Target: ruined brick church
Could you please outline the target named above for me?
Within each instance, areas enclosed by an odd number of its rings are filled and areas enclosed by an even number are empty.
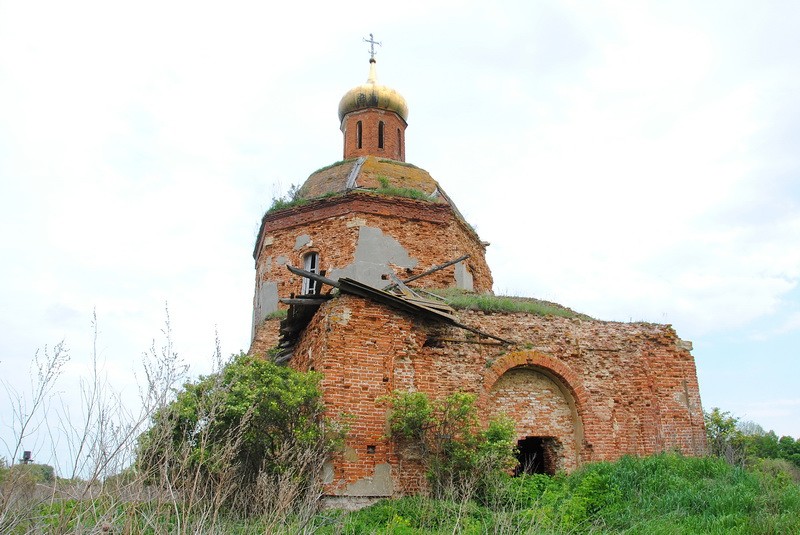
[[[485,258],[486,246],[442,188],[426,171],[406,162],[405,143],[408,109],[401,94],[377,82],[375,57],[371,57],[368,81],[346,92],[337,108],[344,145],[343,160],[311,173],[290,203],[264,214],[254,251],[256,273],[251,354],[268,355],[297,369],[321,371],[325,405],[332,416],[344,413],[353,416],[345,447],[325,467],[326,490],[331,496],[373,498],[415,492],[425,485],[419,465],[406,463],[387,436],[386,407],[375,400],[394,391],[422,391],[435,400],[457,391],[474,393],[482,420],[504,414],[514,419],[521,458],[534,459],[537,472],[570,471],[587,462],[676,450],[691,455],[704,454],[706,446],[702,410],[691,344],[680,339],[670,325],[606,322],[567,312],[561,315],[452,309],[427,291],[453,287],[474,293],[492,293],[493,279]]]

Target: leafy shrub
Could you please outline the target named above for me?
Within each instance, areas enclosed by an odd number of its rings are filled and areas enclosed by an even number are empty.
[[[293,494],[315,489],[325,457],[341,437],[334,425],[323,418],[323,407],[318,383],[321,375],[314,373],[303,373],[243,354],[237,357],[220,372],[186,384],[174,402],[155,414],[152,427],[141,437],[136,467],[161,485],[186,486],[202,498],[226,503],[244,513],[258,512],[299,497]],[[285,489],[289,494],[274,495]]]
[[[508,418],[493,419],[485,430],[480,430],[475,405],[475,396],[467,393],[456,392],[434,403],[424,393],[395,391],[392,395],[379,400],[389,404],[391,410],[388,415],[390,435],[404,451],[420,454],[427,468],[428,479],[433,496],[463,499],[476,493],[486,495],[501,473],[515,464],[514,423]]]
[[[736,465],[757,464],[760,459],[784,459],[792,463],[800,470],[800,439],[796,440],[789,436],[778,437],[773,431],[765,432],[761,426],[752,422],[741,421],[730,413],[715,407],[709,412],[704,413],[704,420],[710,454],[716,456],[724,458],[729,462]]]

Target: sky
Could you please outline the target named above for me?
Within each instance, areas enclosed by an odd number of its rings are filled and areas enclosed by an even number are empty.
[[[216,338],[224,355],[249,348],[255,270],[252,253],[260,218],[272,201],[318,168],[342,159],[337,107],[342,94],[368,77],[368,34],[382,43],[377,53],[379,81],[399,91],[408,101],[407,160],[429,171],[486,241],[497,292],[552,300],[602,320],[668,323],[693,344],[704,409],[718,407],[784,435],[800,437],[800,121],[800,4],[795,2],[522,1],[518,2],[408,1],[351,9],[334,2],[272,3],[257,1],[90,1],[0,0],[0,380],[24,398],[34,355],[63,341],[71,353],[52,398],[80,406],[80,381],[91,369],[94,346],[101,376],[132,400],[142,379],[141,359],[151,346],[162,347],[167,313],[174,348],[193,376],[211,371]],[[8,457],[12,402],[0,395],[0,456]],[[53,448],[47,436],[33,436],[25,446],[41,457]],[[97,343],[93,346],[93,313],[97,319]]]

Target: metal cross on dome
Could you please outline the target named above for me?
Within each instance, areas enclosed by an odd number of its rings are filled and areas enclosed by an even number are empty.
[[[375,45],[382,46],[382,43],[374,40],[374,37],[372,33],[369,34],[370,38],[371,39],[362,38],[364,42],[370,43],[370,55],[371,59],[374,59],[375,55]]]

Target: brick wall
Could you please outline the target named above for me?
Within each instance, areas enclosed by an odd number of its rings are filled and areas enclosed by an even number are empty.
[[[405,162],[405,145],[404,140],[406,125],[405,121],[393,112],[375,108],[368,108],[349,113],[344,119],[341,126],[344,142],[343,159],[371,155]],[[379,122],[384,123],[383,147],[379,147]],[[357,144],[357,122],[361,122],[361,148]]]
[[[278,298],[301,293],[302,278],[288,271],[286,264],[303,267],[303,256],[312,251],[319,254],[320,269],[330,274],[354,264],[362,226],[380,230],[382,234],[397,241],[415,263],[414,267],[389,265],[387,269],[401,278],[409,277],[464,254],[470,254],[465,270],[471,276],[473,289],[478,292],[491,292],[493,282],[491,273],[485,259],[485,249],[475,232],[456,216],[448,205],[363,193],[352,193],[345,196],[323,200],[265,218],[256,255],[256,301],[263,284],[276,284]],[[262,323],[263,316],[254,318],[255,327],[250,353],[260,354],[267,350],[277,334],[275,322]],[[456,286],[456,266],[451,266],[414,282],[415,286],[444,288]],[[254,302],[254,308],[259,308],[259,303]]]
[[[482,420],[504,413],[516,421],[518,437],[538,436],[555,438],[555,467],[569,471],[584,462],[615,459],[624,454],[645,455],[672,449],[695,455],[705,453],[705,438],[696,373],[692,356],[670,326],[638,323],[615,323],[518,314],[461,312],[462,322],[516,342],[512,348],[452,342],[429,343],[436,338],[468,339],[465,331],[424,321],[357,297],[342,296],[323,306],[307,328],[298,345],[290,365],[303,370],[314,369],[323,373],[324,397],[330,416],[352,415],[346,450],[335,457],[327,490],[332,493],[358,495],[400,494],[419,490],[424,484],[420,459],[400,456],[386,436],[386,407],[375,401],[396,389],[424,391],[436,400],[456,391],[476,393]],[[391,483],[374,486],[380,467],[391,466]]]

